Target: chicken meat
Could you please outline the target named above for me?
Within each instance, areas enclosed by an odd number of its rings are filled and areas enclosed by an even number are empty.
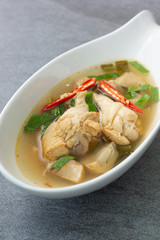
[[[86,91],[77,94],[75,98],[75,106],[69,109],[59,118],[57,122],[53,122],[47,129],[44,134],[42,138],[42,142],[43,156],[52,162],[62,156],[70,154],[77,155],[84,155],[88,151],[89,145],[93,137],[100,138],[102,131],[102,127],[99,123],[99,112],[88,112],[88,106],[85,101]]]
[[[138,115],[133,111],[130,109],[126,107],[121,103],[117,102],[115,102],[109,98],[101,94],[94,93],[93,95],[93,99],[95,103],[99,106],[100,114],[100,121],[103,127],[103,132],[106,136],[106,137],[117,144],[122,145],[127,145],[134,141],[138,139],[139,134],[139,130],[137,126],[136,125],[138,119]]]

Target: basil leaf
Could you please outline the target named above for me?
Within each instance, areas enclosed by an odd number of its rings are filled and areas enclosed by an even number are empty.
[[[158,100],[159,102],[159,92],[158,87],[151,87],[151,94],[152,100],[157,102]]]
[[[134,99],[132,98],[136,97],[136,92],[129,92],[123,96],[128,99]]]
[[[52,115],[53,113],[54,118],[60,117],[65,111],[64,103],[61,104],[57,107],[51,110]]]
[[[136,61],[133,61],[129,62],[129,63],[141,72],[143,73],[147,73],[150,71]]]
[[[27,133],[35,131],[35,130],[45,123],[55,118],[54,117],[54,116],[48,113],[44,113],[41,115],[35,115],[31,116],[31,117],[28,122],[26,126],[24,128],[24,132],[28,132]]]
[[[63,103],[58,106],[59,107],[54,108],[51,112],[51,114],[46,112],[41,115],[37,115],[31,116],[31,117],[28,122],[27,124],[24,128],[24,132],[32,132],[39,128],[42,125],[61,116],[65,111],[64,103]],[[43,132],[42,130],[42,137],[44,133]],[[49,126],[49,122],[46,126]]]
[[[58,106],[60,111],[60,113],[62,116],[65,111],[64,103],[63,103]]]
[[[135,105],[141,109],[141,107],[142,109],[144,105],[148,102],[151,97],[148,93],[145,93],[136,103]]]
[[[66,155],[66,156],[61,157],[51,166],[54,168],[59,169],[69,161],[75,159],[75,157],[70,156]]]
[[[148,90],[150,86],[151,85],[147,84],[145,85],[141,85],[137,87],[132,86],[134,87],[129,87],[128,90],[128,92],[134,92],[144,90]]]
[[[72,98],[69,105],[72,107],[76,106],[75,105],[75,100]]]
[[[114,72],[113,73],[109,73],[101,75],[91,76],[87,76],[90,78],[96,78],[96,80],[108,79],[115,78],[121,75],[117,74],[119,73]]]
[[[54,118],[56,118],[60,116],[61,114],[60,115],[60,111],[59,107],[52,109],[51,112],[53,114]]]
[[[92,103],[93,104],[88,104],[89,110],[89,112],[97,112],[97,110],[94,104]]]
[[[97,112],[97,109],[95,105],[93,104],[92,99],[93,92],[91,91],[89,92],[87,92],[85,100],[88,105],[89,111],[90,112]]]

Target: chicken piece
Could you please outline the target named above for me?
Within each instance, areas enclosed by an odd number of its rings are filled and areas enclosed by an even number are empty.
[[[117,160],[118,156],[118,152],[116,148],[116,146],[114,142],[110,142],[112,143],[107,143],[101,146],[99,150],[95,153],[89,154],[82,160],[82,162],[88,170],[95,174],[102,174],[106,172],[115,166],[115,161]]]
[[[77,155],[84,155],[88,150],[89,144],[93,137],[100,137],[102,132],[102,127],[99,123],[99,112],[88,112],[88,106],[85,101],[86,91],[77,94],[75,101],[75,106],[69,109],[59,118],[57,122],[53,122],[47,129],[44,134],[42,138],[42,144],[43,154],[48,160],[53,161],[59,157],[65,155],[72,154]]]
[[[141,85],[145,84],[145,83],[144,79],[140,76],[134,73],[130,72],[126,72],[115,80],[111,80],[107,83],[110,83],[113,87],[117,87],[115,86],[117,85],[121,87],[128,88],[134,86],[136,87]]]
[[[85,173],[84,166],[80,163],[74,160],[71,160],[65,164],[62,168],[55,173],[58,176],[65,179],[76,183],[80,183],[81,182],[83,178]]]
[[[99,106],[100,110],[100,120],[103,127],[103,131],[107,138],[108,138],[112,141],[120,145],[126,145],[130,144],[130,142],[134,141],[138,138],[139,134],[139,130],[136,125],[137,119],[138,121],[138,116],[135,112],[128,108],[123,105],[122,103],[116,102],[101,94],[94,93],[93,96],[94,102]]]
[[[67,129],[70,130],[72,126],[71,120],[70,122],[67,118],[63,124],[58,124],[58,122],[54,122],[49,126],[45,132],[45,133],[42,138],[42,142],[43,156],[47,158],[48,160],[53,161],[64,155],[68,155],[69,153],[69,151],[67,147],[66,148],[66,143],[64,142],[64,138],[67,132],[63,132],[63,127],[65,123],[66,127],[66,131]],[[61,126],[62,125],[62,128]]]

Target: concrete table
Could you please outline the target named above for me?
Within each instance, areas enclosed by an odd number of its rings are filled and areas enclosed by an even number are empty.
[[[85,240],[100,239],[119,240],[123,239],[129,240],[133,239],[140,240],[160,240],[160,134],[158,134],[154,142],[133,168],[132,168],[118,180],[98,191],[84,196],[62,200],[50,200],[42,199],[23,193],[10,184],[1,174],[0,177],[0,240],[44,240],[63,239],[68,240],[81,239]],[[107,0],[84,0],[80,1],[76,0],[25,0],[2,0],[0,3],[0,112],[7,102],[17,89],[37,70],[50,60],[62,53],[74,47],[110,32],[121,26],[139,12],[145,9],[151,10],[160,25],[160,1],[156,0]]]

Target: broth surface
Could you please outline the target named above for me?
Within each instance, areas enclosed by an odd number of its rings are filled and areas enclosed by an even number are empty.
[[[41,153],[42,152],[37,149],[41,148],[40,140],[40,130],[33,133],[24,133],[23,130],[24,126],[23,125],[17,141],[16,148],[16,157],[18,166],[21,171],[26,178],[35,184],[44,187],[51,187],[55,188],[68,186],[76,184],[71,182],[70,182],[61,178],[50,172],[45,172],[46,169],[45,160],[42,158]],[[86,76],[106,74],[107,73],[103,71],[100,66],[93,66],[84,70],[73,75],[62,82],[52,89],[35,107],[29,117],[34,114],[38,114],[41,108],[52,99],[51,95],[56,99],[62,94],[70,91],[77,87],[76,83]],[[139,115],[143,128],[143,133],[141,137],[133,145],[134,149],[145,139],[149,132],[151,127],[152,121],[153,121],[156,109],[156,103],[149,102],[145,108],[143,109],[144,113]],[[155,85],[150,77],[150,76],[141,73],[133,67],[129,65],[129,70],[143,77],[146,83],[150,84]],[[87,172],[83,181],[87,181],[94,178],[98,176],[98,174],[94,174],[89,172]],[[116,165],[125,159],[129,155],[120,156],[116,162],[115,166]],[[95,152],[98,151],[99,145],[91,152],[89,152],[90,156],[94,156]],[[83,162],[83,157],[79,157],[75,159]],[[23,124],[25,125],[27,121]]]

